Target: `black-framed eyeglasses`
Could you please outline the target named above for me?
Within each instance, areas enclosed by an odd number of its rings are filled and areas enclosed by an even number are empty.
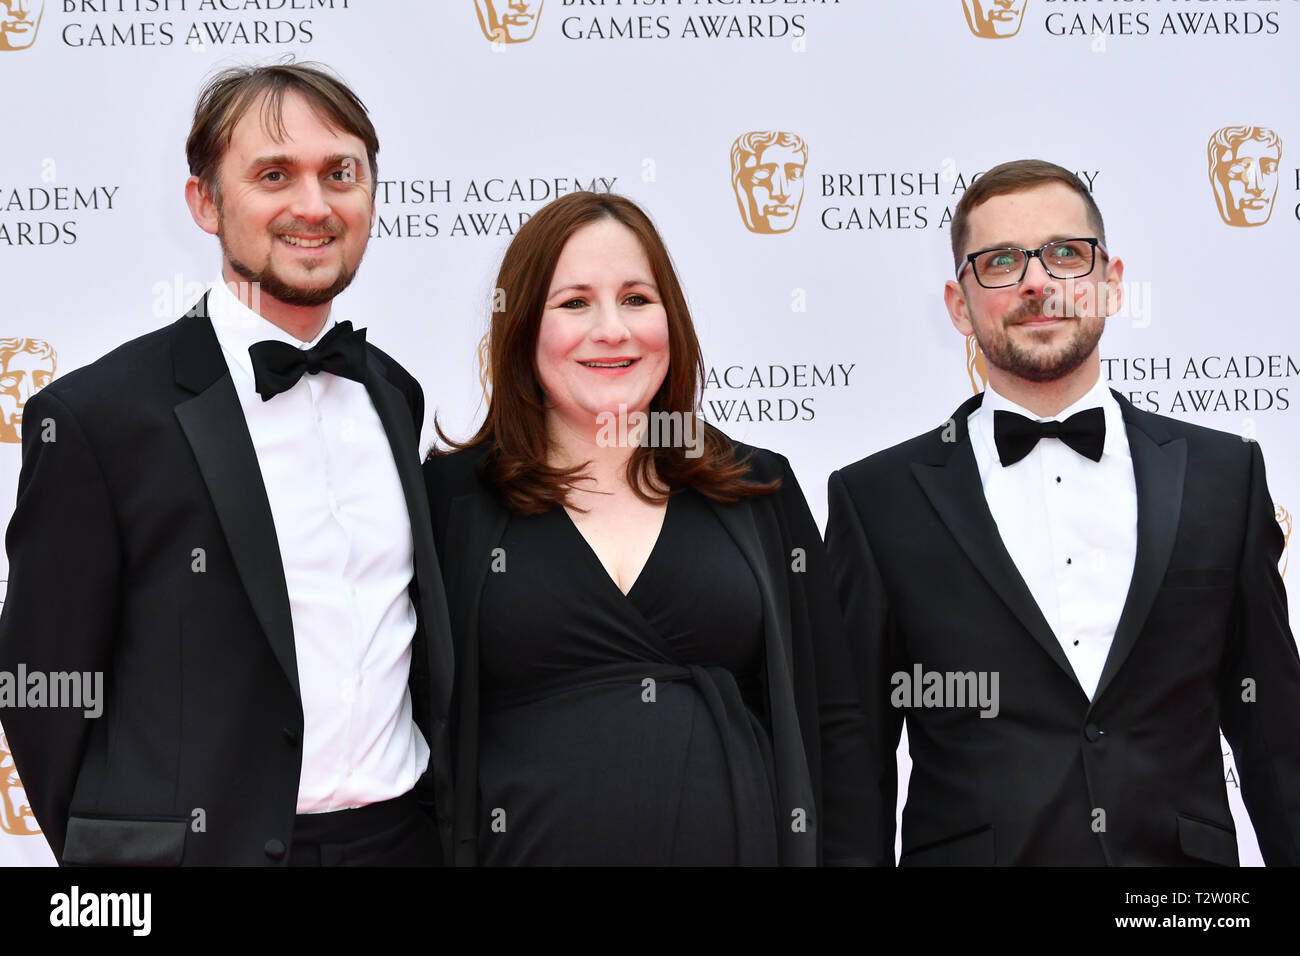
[[[1014,247],[994,248],[971,253],[958,271],[956,278],[960,279],[967,266],[971,266],[980,286],[991,289],[1012,286],[1023,280],[1031,258],[1038,257],[1049,276],[1059,279],[1079,278],[1089,275],[1095,266],[1096,250],[1108,256],[1107,251],[1097,238],[1054,239],[1035,251]]]

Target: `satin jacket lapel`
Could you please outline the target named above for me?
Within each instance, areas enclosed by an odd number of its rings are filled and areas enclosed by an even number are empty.
[[[459,670],[459,686],[466,689],[460,696],[456,741],[458,753],[454,845],[454,861],[457,866],[477,865],[476,847],[478,832],[478,793],[477,774],[479,665],[478,618],[482,592],[493,561],[492,551],[500,544],[510,513],[484,488],[471,493],[459,496],[452,502],[443,551],[444,555],[458,555],[460,559],[444,568],[447,592],[455,603],[452,618],[458,622],[456,657]]]
[[[206,297],[182,320],[172,345],[176,384],[195,395],[175,406],[175,413],[193,451],[231,551],[241,581],[274,654],[297,696],[301,697],[297,671],[291,612],[275,527],[255,451],[234,384],[206,312]]]
[[[1077,678],[1059,642],[1005,547],[983,492],[981,479],[967,427],[967,417],[982,401],[982,394],[963,404],[953,415],[954,441],[942,444],[938,456],[929,463],[912,463],[913,473],[942,520],[976,568],[1048,655],[1078,684]]]
[[[816,865],[816,829],[820,824],[812,811],[807,813],[807,832],[798,835],[785,823],[796,809],[812,810],[814,799],[794,695],[793,662],[793,636],[787,623],[791,602],[784,562],[791,558],[781,550],[779,531],[773,527],[769,536],[778,546],[765,548],[758,522],[765,499],[745,499],[735,505],[723,505],[708,498],[714,512],[745,558],[756,578],[763,603],[765,658],[773,737],[773,755],[778,783],[788,782],[778,796],[780,812],[777,819],[783,865]]]
[[[412,529],[414,565],[422,627],[426,643],[431,681],[431,701],[436,715],[449,713],[454,653],[450,641],[451,627],[433,535],[428,499],[421,473],[416,425],[412,420],[410,408],[400,391],[388,381],[379,360],[370,354],[366,387],[389,440],[404,494]]]
[[[1133,465],[1137,497],[1137,536],[1135,562],[1131,584],[1093,700],[1098,701],[1129,655],[1146,621],[1169,564],[1181,512],[1186,464],[1186,441],[1180,438],[1173,441],[1155,417],[1144,416],[1128,402],[1116,393],[1124,417]]]

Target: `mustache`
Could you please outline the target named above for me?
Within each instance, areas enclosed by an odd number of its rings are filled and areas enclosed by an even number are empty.
[[[1015,325],[1042,317],[1045,298],[1027,299],[1013,312],[1004,319],[1004,325]]]
[[[322,222],[316,224],[295,220],[273,223],[270,228],[274,232],[280,234],[299,235],[303,234],[336,237],[343,233],[343,224],[332,217]]]

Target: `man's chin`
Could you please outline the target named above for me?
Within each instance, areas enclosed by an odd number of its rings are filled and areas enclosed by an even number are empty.
[[[231,267],[240,277],[256,287],[259,295],[267,296],[286,305],[304,307],[314,307],[327,304],[344,291],[352,282],[356,274],[356,270],[349,271],[342,267],[338,269],[333,280],[327,283],[320,280],[308,284],[287,280],[270,267],[258,272],[234,260],[230,260]]]

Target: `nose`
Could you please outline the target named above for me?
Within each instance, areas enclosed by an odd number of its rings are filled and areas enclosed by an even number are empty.
[[[529,5],[529,0],[510,0],[509,4],[509,8],[516,13],[526,13]]]
[[[320,183],[313,176],[303,176],[296,188],[289,209],[290,213],[296,218],[312,222],[318,222],[328,218],[331,212]]]
[[[788,199],[790,191],[789,180],[784,169],[779,165],[774,172],[771,181],[771,190],[774,199],[782,202]]]
[[[611,301],[603,301],[596,304],[594,311],[594,322],[589,337],[594,341],[609,344],[616,344],[627,340],[631,337],[629,329],[623,319],[617,304]]]
[[[1046,295],[1049,287],[1054,281],[1047,271],[1041,260],[1041,256],[1031,256],[1025,274],[1020,283],[1020,291],[1023,296]]]
[[[1260,179],[1258,163],[1252,161],[1247,163],[1243,174],[1244,184],[1247,191],[1257,195],[1262,195],[1263,189]]]

